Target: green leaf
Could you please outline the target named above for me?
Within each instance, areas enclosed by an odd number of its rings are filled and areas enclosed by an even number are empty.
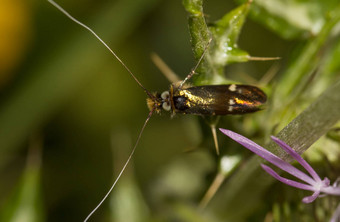
[[[288,39],[301,38],[305,38],[312,35],[316,35],[320,32],[323,25],[326,21],[326,16],[328,12],[338,5],[339,1],[335,0],[322,1],[318,0],[305,1],[297,0],[255,0],[251,8],[251,17],[260,22],[284,38]],[[243,0],[238,2],[244,2]]]
[[[213,40],[202,62],[197,70],[198,75],[194,76],[194,82],[196,85],[229,83],[231,82],[225,79],[223,71],[226,65],[235,62],[243,62],[248,61],[250,57],[248,53],[238,48],[237,41],[242,28],[250,6],[250,1],[229,12],[213,25],[209,28],[206,22],[203,10],[203,0],[184,0],[183,4],[186,10],[189,14],[188,21],[192,47],[196,61],[198,61],[207,46],[210,39],[212,38]]]
[[[334,13],[331,13],[321,30],[318,36],[310,39],[302,49],[300,55],[291,63],[283,74],[275,91],[273,102],[274,111],[272,113],[273,117],[271,122],[280,122],[280,126],[276,126],[280,129],[290,120],[296,115],[295,112],[299,112],[300,110],[291,109],[293,102],[300,103],[299,96],[306,88],[310,87],[310,79],[319,67],[323,57],[319,55],[327,56],[335,54],[331,51],[327,51],[328,54],[320,54],[320,51],[324,49],[327,42],[335,26],[340,20],[340,7],[334,9]],[[324,73],[321,69],[320,79],[316,84],[315,89],[318,89],[318,96],[327,86],[317,86],[319,82],[320,85],[325,81],[329,83],[335,79],[333,74],[333,78],[327,78],[328,75]],[[315,98],[310,93],[308,102]],[[300,105],[300,109],[304,107]]]
[[[249,2],[242,5],[228,13],[224,16],[211,27],[211,30],[214,37],[215,43],[213,60],[216,65],[224,66],[231,63],[236,62],[244,62],[249,60],[249,54],[246,52],[238,48],[237,42],[242,28],[249,10],[250,2]]]

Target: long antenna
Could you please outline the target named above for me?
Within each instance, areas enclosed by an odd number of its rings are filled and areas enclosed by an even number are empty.
[[[133,155],[140,140],[142,134],[147,124],[147,123],[151,117],[155,108],[153,108],[149,113],[147,118],[144,123],[144,124],[139,134],[135,144],[128,158],[120,172],[112,185],[109,190],[100,202],[90,213],[86,218],[84,221],[85,222],[89,221],[88,220],[96,211],[102,204],[107,198],[112,191],[118,181],[125,170]]]
[[[149,97],[155,99],[154,95],[152,95],[152,93],[145,88],[135,76],[125,64],[114,52],[96,33],[90,28],[76,19],[72,16],[64,9],[62,7],[52,0],[46,0],[50,3],[65,15],[74,22],[86,29],[91,33],[108,49],[114,56],[123,66],[129,73],[134,79],[138,84],[145,92]]]
[[[65,10],[55,2],[52,0],[46,0],[50,3],[63,13],[65,15],[73,21],[83,27],[89,31],[108,49],[114,56],[124,67],[130,74],[138,84],[146,93],[149,97],[155,99],[155,96],[144,87],[139,81],[125,64],[113,51],[93,30],[73,17]],[[99,203],[90,213],[85,219],[84,222],[87,222],[88,220],[97,210],[107,198],[114,188],[125,170],[131,159],[134,154],[135,151],[140,140],[142,134],[155,109],[155,106],[149,113],[139,134],[135,144],[128,158],[120,172],[112,185],[109,190],[103,198]]]

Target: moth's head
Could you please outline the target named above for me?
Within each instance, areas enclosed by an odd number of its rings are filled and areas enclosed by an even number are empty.
[[[147,100],[147,105],[150,111],[154,109],[157,112],[155,113],[159,113],[164,110],[165,111],[171,111],[171,106],[170,95],[169,91],[164,91],[162,94],[156,93],[153,94],[153,97],[148,97]]]

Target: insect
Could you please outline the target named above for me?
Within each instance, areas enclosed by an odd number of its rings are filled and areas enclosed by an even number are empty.
[[[255,112],[261,109],[261,107],[266,101],[266,96],[264,92],[255,86],[230,84],[231,85],[208,85],[196,86],[183,89],[174,87],[174,85],[170,85],[170,91],[165,91],[161,94],[156,94],[147,99],[147,104],[150,110],[155,109],[156,112],[160,112],[160,110],[170,111],[174,114],[178,113],[200,115],[206,116],[217,115],[240,114]]]
[[[150,111],[144,123],[132,150],[126,162],[109,190],[101,201],[91,212],[86,218],[86,222],[92,215],[102,204],[111,192],[120,178],[132,157],[140,140],[142,134],[149,120],[154,112],[159,113],[162,111],[167,111],[174,115],[178,113],[185,114],[191,114],[205,116],[213,116],[233,114],[244,114],[258,111],[266,101],[266,94],[260,89],[254,86],[246,85],[228,84],[230,85],[214,85],[188,86],[186,83],[195,73],[205,54],[211,41],[210,40],[196,65],[185,79],[178,83],[171,83],[169,90],[162,93],[152,93],[143,86],[140,82],[120,58],[113,51],[92,29],[80,22],[72,16],[60,6],[52,0],[47,0],[70,19],[79,25],[91,32],[114,56],[124,67],[141,88],[144,90],[148,97],[147,100],[147,105]],[[217,144],[216,131],[213,130],[215,145]]]

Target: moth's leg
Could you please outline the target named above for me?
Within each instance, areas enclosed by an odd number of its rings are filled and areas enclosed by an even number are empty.
[[[218,156],[220,152],[219,151],[218,139],[217,138],[216,127],[220,119],[220,116],[205,116],[203,117],[207,124],[210,126],[213,138],[216,151],[216,152]]]

